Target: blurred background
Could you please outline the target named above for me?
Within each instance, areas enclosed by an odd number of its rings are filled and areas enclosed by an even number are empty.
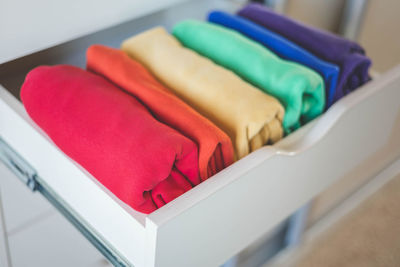
[[[283,1],[277,0],[256,1],[264,3],[293,18],[303,22],[347,37],[358,41],[366,50],[368,54],[373,60],[373,68],[380,73],[388,70],[400,62],[400,37],[397,33],[400,25],[400,19],[397,12],[400,8],[400,2],[396,0],[386,0],[382,1],[372,0],[358,0],[354,1],[342,0],[287,0]]]

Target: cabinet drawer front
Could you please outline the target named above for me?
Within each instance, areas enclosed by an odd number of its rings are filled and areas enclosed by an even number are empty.
[[[353,175],[374,176],[400,156],[400,66],[360,89],[341,100],[317,120],[291,135],[272,147],[264,147],[238,162],[147,217],[148,244],[147,248],[153,250],[149,253],[155,260],[148,266],[210,266],[221,264],[235,252],[239,251],[249,245],[335,181]]]

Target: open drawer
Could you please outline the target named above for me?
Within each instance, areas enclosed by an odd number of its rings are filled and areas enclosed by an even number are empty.
[[[229,11],[236,8],[235,4],[224,1],[204,1],[208,4],[187,3],[93,34],[5,64],[0,66],[0,123],[0,137],[11,149],[2,151],[10,161],[11,167],[15,168],[31,187],[36,188],[57,205],[79,227],[83,228],[90,239],[100,242],[99,248],[118,265],[153,266],[215,266],[219,265],[269,231],[293,212],[337,180],[357,176],[374,176],[400,157],[400,67],[395,68],[337,102],[322,116],[298,130],[273,146],[267,146],[252,153],[153,213],[147,215],[136,212],[120,201],[83,169],[62,153],[40,129],[30,120],[18,98],[19,88],[27,71],[36,65],[67,63],[84,66],[86,47],[91,44],[96,43],[118,46],[123,39],[152,26],[161,24],[168,27],[178,20],[189,17],[203,18],[208,10],[214,7],[223,8]]]

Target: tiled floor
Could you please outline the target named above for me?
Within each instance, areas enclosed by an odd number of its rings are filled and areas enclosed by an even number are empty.
[[[100,253],[64,218],[39,194],[30,192],[0,161],[0,185],[1,199],[4,211],[6,229],[8,236],[12,267],[38,266],[43,267],[49,266],[68,267],[72,266],[79,267],[110,266]]]

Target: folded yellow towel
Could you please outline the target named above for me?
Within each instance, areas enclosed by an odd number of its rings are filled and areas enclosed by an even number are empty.
[[[274,98],[264,93],[241,79],[232,72],[217,65],[210,60],[184,47],[162,27],[157,27],[123,41],[122,49],[130,56],[143,64],[161,81],[186,102],[212,121],[229,135],[235,148],[236,156],[239,159],[266,144],[275,142],[281,139],[283,134],[282,125],[284,110],[281,104]]]

